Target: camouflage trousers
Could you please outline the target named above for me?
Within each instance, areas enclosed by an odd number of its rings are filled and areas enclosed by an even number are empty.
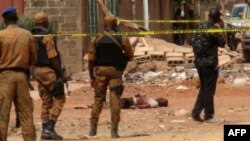
[[[114,67],[96,67],[95,74],[95,92],[94,103],[91,114],[90,122],[93,123],[97,123],[103,107],[103,104],[106,98],[106,93],[108,86],[110,90],[110,100],[111,116],[111,120],[113,124],[118,124],[120,120],[120,113],[121,109],[120,104],[121,93],[118,93],[114,90],[111,89],[121,86],[122,86],[122,73],[124,72],[116,70]]]
[[[53,94],[54,85],[56,80],[56,74],[54,70],[48,67],[35,67],[34,70],[33,74],[35,79],[38,81],[38,86],[39,94],[42,100],[41,117],[43,123],[47,123],[49,119],[50,120],[57,121],[58,117],[59,117],[65,103],[66,99],[65,94],[61,94],[61,95],[55,97]]]
[[[32,99],[30,96],[29,89],[27,81],[27,75],[21,72],[7,71],[2,71],[4,72],[0,72],[0,141],[5,141],[7,140],[7,136],[9,120],[11,107],[13,102],[15,106],[18,115],[20,119],[22,134],[24,141],[35,141],[36,139],[36,135],[34,123],[33,118],[33,104]]]

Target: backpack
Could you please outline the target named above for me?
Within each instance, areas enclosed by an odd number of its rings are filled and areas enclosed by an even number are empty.
[[[210,34],[205,32],[197,32],[199,33],[194,33],[191,40],[192,41],[192,45],[193,51],[196,57],[197,55],[197,57],[205,55],[207,50],[210,46],[211,42]],[[200,29],[207,29],[206,25],[204,23],[202,24],[197,28]]]

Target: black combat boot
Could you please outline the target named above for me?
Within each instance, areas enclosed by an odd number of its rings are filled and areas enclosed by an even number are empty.
[[[90,127],[89,136],[95,136],[97,133],[97,123],[91,123]]]
[[[63,138],[59,135],[56,133],[54,129],[55,125],[56,122],[52,120],[49,120],[48,123],[43,123],[42,126],[43,129],[42,130],[41,139],[50,140],[62,140]]]
[[[120,138],[120,136],[118,134],[118,124],[112,124],[111,127],[111,138]]]

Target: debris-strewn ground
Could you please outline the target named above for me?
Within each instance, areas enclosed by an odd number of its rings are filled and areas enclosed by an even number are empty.
[[[222,124],[213,125],[202,123],[196,123],[189,118],[190,111],[192,108],[196,98],[197,90],[193,80],[187,80],[181,81],[169,80],[167,85],[146,84],[141,83],[137,84],[131,83],[126,84],[126,88],[123,96],[132,96],[139,93],[156,98],[159,97],[166,97],[169,101],[169,106],[166,108],[162,108],[139,110],[122,110],[121,118],[120,131],[119,131],[122,138],[116,140],[127,141],[207,141],[223,141],[223,124],[229,124],[250,123],[250,109],[249,111],[250,103],[250,87],[246,85],[242,86],[234,86],[230,83],[219,83],[217,89],[217,93],[215,97],[215,117],[225,122]],[[56,127],[56,129],[65,139],[80,140],[88,134],[89,126],[90,108],[87,107],[93,103],[93,91],[86,82],[70,82],[70,88],[72,92],[68,99],[61,116]],[[98,136],[87,140],[98,141],[104,141],[111,140],[109,128],[110,126],[110,110],[106,105],[100,117],[98,132]],[[36,91],[31,93],[34,100],[34,107],[35,105],[34,116],[38,140],[40,137],[41,128],[40,113],[41,101]],[[9,127],[9,141],[21,141],[21,131],[14,128],[15,120],[14,108],[11,109],[11,117]]]

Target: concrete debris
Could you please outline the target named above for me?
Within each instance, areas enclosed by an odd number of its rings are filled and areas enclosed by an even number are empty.
[[[185,86],[181,86],[183,85],[179,86],[175,89],[180,90],[188,90],[189,88]]]
[[[136,43],[135,48],[135,61],[138,63],[145,63],[150,61],[153,60],[163,61],[167,63],[168,67],[184,66],[186,68],[194,68],[194,56],[193,52],[192,47],[186,47],[175,45],[177,44],[170,43],[164,40],[148,37],[138,37],[135,43],[135,40],[136,37],[131,37],[130,41],[132,45]],[[230,51],[225,48],[219,48],[218,52],[219,56],[219,64],[220,68],[225,69],[226,69],[230,68],[231,64],[237,63],[241,63],[244,61],[243,60],[242,56],[238,53],[234,51]]]
[[[186,70],[182,72],[176,72],[175,69],[173,69],[169,71],[150,71],[143,73],[144,72],[129,73],[125,74],[124,77],[124,81],[128,83],[142,83],[159,84],[164,84],[168,83],[169,80],[174,80],[179,81],[186,80],[190,80],[195,76],[197,72],[192,70]]]
[[[156,65],[152,62],[149,62],[145,63],[138,65],[137,72],[144,72],[145,73],[149,71],[156,71]]]
[[[164,72],[163,71],[159,72],[153,72],[151,71],[144,74],[144,80],[147,81],[158,78],[162,76],[163,76]]]
[[[179,46],[173,43],[168,42],[164,40],[150,37],[129,37],[129,40],[134,49],[134,61],[138,64],[142,64],[147,63],[153,61],[160,61],[166,63],[164,66],[165,70],[170,69],[177,66],[182,66],[186,68],[184,69],[190,69],[195,67],[194,62],[195,57],[194,56],[193,51],[191,46],[187,47]],[[219,65],[220,69],[227,69],[231,68],[232,64],[241,63],[243,63],[243,59],[241,54],[234,51],[231,51],[226,48],[219,48],[218,52],[219,56]],[[87,70],[87,64],[88,58],[86,54],[82,59],[83,61],[83,70]],[[139,69],[135,69],[140,72],[140,67]],[[134,72],[134,68],[131,72],[132,73]],[[156,65],[156,71],[158,67]],[[130,70],[131,66],[130,68],[127,70]],[[144,72],[146,71],[148,70],[144,70]]]
[[[194,61],[195,57],[193,52],[192,47],[185,47],[170,43],[164,40],[150,37],[129,37],[129,41],[134,48],[134,60],[129,62],[125,71],[123,78],[126,83],[140,83],[161,84],[165,85],[167,83],[171,80],[181,81],[186,80],[192,80],[193,84],[196,88],[200,88],[200,83],[197,71],[195,68]],[[227,48],[219,48],[218,52],[219,56],[219,61],[220,77],[217,82],[222,84],[229,83],[236,85],[240,85],[247,84],[249,79],[248,76],[250,76],[250,64],[243,64],[242,54],[232,51]],[[89,80],[88,71],[82,73],[75,74],[72,76],[72,80],[88,82]],[[86,54],[82,59],[83,59],[84,70],[88,70],[87,67],[88,58]],[[244,81],[238,79],[236,78],[244,78]],[[183,89],[181,86],[179,89]]]
[[[169,80],[179,81],[190,80],[191,80],[193,85],[191,85],[197,88],[197,89],[200,88],[200,82],[197,71],[196,69],[184,69],[179,67],[168,70],[163,70],[159,71],[159,70],[155,71],[141,72],[143,71],[133,73],[129,73],[125,74],[123,80],[124,78],[125,83],[135,83],[140,84],[144,83],[149,84],[154,84],[165,85],[172,81]],[[242,66],[238,68],[235,66],[241,66],[239,65],[233,65],[235,69],[221,70],[220,71],[220,75],[217,82],[220,84],[223,84],[230,83],[237,86],[241,85],[245,85],[250,83],[250,74],[249,69],[250,69],[249,65]],[[176,89],[183,90],[189,89],[188,86],[178,86],[180,87],[176,87]],[[237,78],[243,78],[243,80],[239,79]],[[244,69],[239,69],[242,68]]]
[[[225,78],[221,76],[220,75],[217,81],[218,84],[225,84],[226,82]]]
[[[175,71],[178,72],[184,72],[185,70],[186,69],[182,66],[177,66],[176,68],[175,66]]]
[[[133,61],[130,61],[130,63],[129,61],[125,70],[125,73],[135,73],[138,66],[137,62]]]
[[[168,66],[166,62],[162,61],[153,60],[152,62],[156,65],[156,71],[167,71],[168,70]]]
[[[226,64],[232,64],[232,61],[229,55],[221,55],[220,54],[219,59],[218,65],[221,67],[225,67]]]
[[[247,79],[245,78],[236,78],[235,80],[234,78],[233,85],[236,86],[243,86],[247,84]]]

